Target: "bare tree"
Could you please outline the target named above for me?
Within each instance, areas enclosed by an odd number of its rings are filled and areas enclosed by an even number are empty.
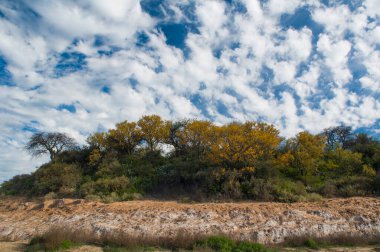
[[[70,150],[75,149],[77,145],[74,139],[70,137],[63,133],[55,132],[40,132],[34,134],[30,139],[24,148],[33,156],[39,156],[45,154],[49,154],[51,160],[55,160],[60,153],[65,150]]]
[[[322,135],[326,137],[326,145],[328,149],[336,149],[337,147],[341,147],[345,149],[347,146],[348,141],[353,137],[352,128],[348,126],[335,126],[337,127],[332,127],[325,129],[322,133]]]

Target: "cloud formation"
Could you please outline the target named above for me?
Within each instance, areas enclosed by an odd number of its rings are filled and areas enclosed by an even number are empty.
[[[194,118],[206,118],[221,124],[235,120],[260,120],[275,124],[287,138],[302,130],[308,130],[314,133],[333,125],[344,124],[379,135],[380,107],[380,0],[355,1],[277,0],[203,1],[103,0],[75,1],[11,1],[0,3],[0,147],[0,182],[16,174],[33,171],[44,159],[35,160],[23,153],[22,146],[34,131],[64,131],[83,144],[89,133],[113,127],[115,123],[126,119],[135,121],[143,114],[158,114],[167,119]]]

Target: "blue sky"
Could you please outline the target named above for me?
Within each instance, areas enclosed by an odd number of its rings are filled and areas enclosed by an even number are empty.
[[[90,133],[111,128],[122,120],[138,120],[141,115],[158,114],[167,119],[195,118],[208,119],[218,123],[226,123],[232,121],[259,120],[275,124],[287,138],[303,130],[316,133],[329,126],[344,124],[378,137],[380,132],[380,0],[321,1],[311,0],[202,0],[197,1],[173,0],[117,0],[49,1],[45,0],[23,1],[2,0],[0,7],[0,182],[16,174],[31,172],[47,159],[32,159],[22,148],[30,135],[38,131],[58,131],[67,133],[83,144]]]

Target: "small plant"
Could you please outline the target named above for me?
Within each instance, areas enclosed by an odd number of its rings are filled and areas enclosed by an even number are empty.
[[[195,248],[210,248],[215,251],[226,252],[231,252],[232,250],[235,246],[236,245],[234,241],[226,237],[222,236],[213,236],[215,237],[210,237],[205,240],[200,241],[195,244]]]
[[[181,203],[187,203],[185,204],[192,203],[193,202],[191,198],[189,197],[182,197],[180,200]]]
[[[310,248],[313,249],[318,249],[319,245],[318,247],[318,244],[314,239],[310,238],[306,241],[306,244],[305,245]]]
[[[57,194],[54,192],[50,192],[48,193],[44,196],[45,201],[46,200],[50,200],[55,199],[57,198]]]
[[[64,240],[64,242],[63,240],[59,246],[59,249],[69,249],[75,246],[75,244],[69,240]]]
[[[91,195],[87,195],[85,198],[86,200],[91,201],[101,201],[101,197],[97,195],[89,194]]]
[[[266,249],[262,244],[247,242],[248,241],[243,241],[239,243],[238,244],[233,250],[233,252],[265,252],[266,250]]]

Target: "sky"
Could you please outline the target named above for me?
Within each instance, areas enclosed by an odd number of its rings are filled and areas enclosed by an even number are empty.
[[[197,1],[175,0],[64,0],[59,1],[37,0],[1,0],[0,8],[0,182],[22,173],[31,173],[39,165],[47,161],[47,157],[33,158],[24,151],[23,146],[33,133],[43,131],[62,131],[83,144],[90,133],[110,129],[118,122],[126,120],[136,121],[143,115],[156,114],[171,120],[187,118],[207,119],[219,124],[235,121],[257,120],[274,124],[286,138],[305,130],[315,134],[330,126],[343,125],[352,126],[356,132],[365,132],[375,137],[380,135],[380,0],[201,0]]]

